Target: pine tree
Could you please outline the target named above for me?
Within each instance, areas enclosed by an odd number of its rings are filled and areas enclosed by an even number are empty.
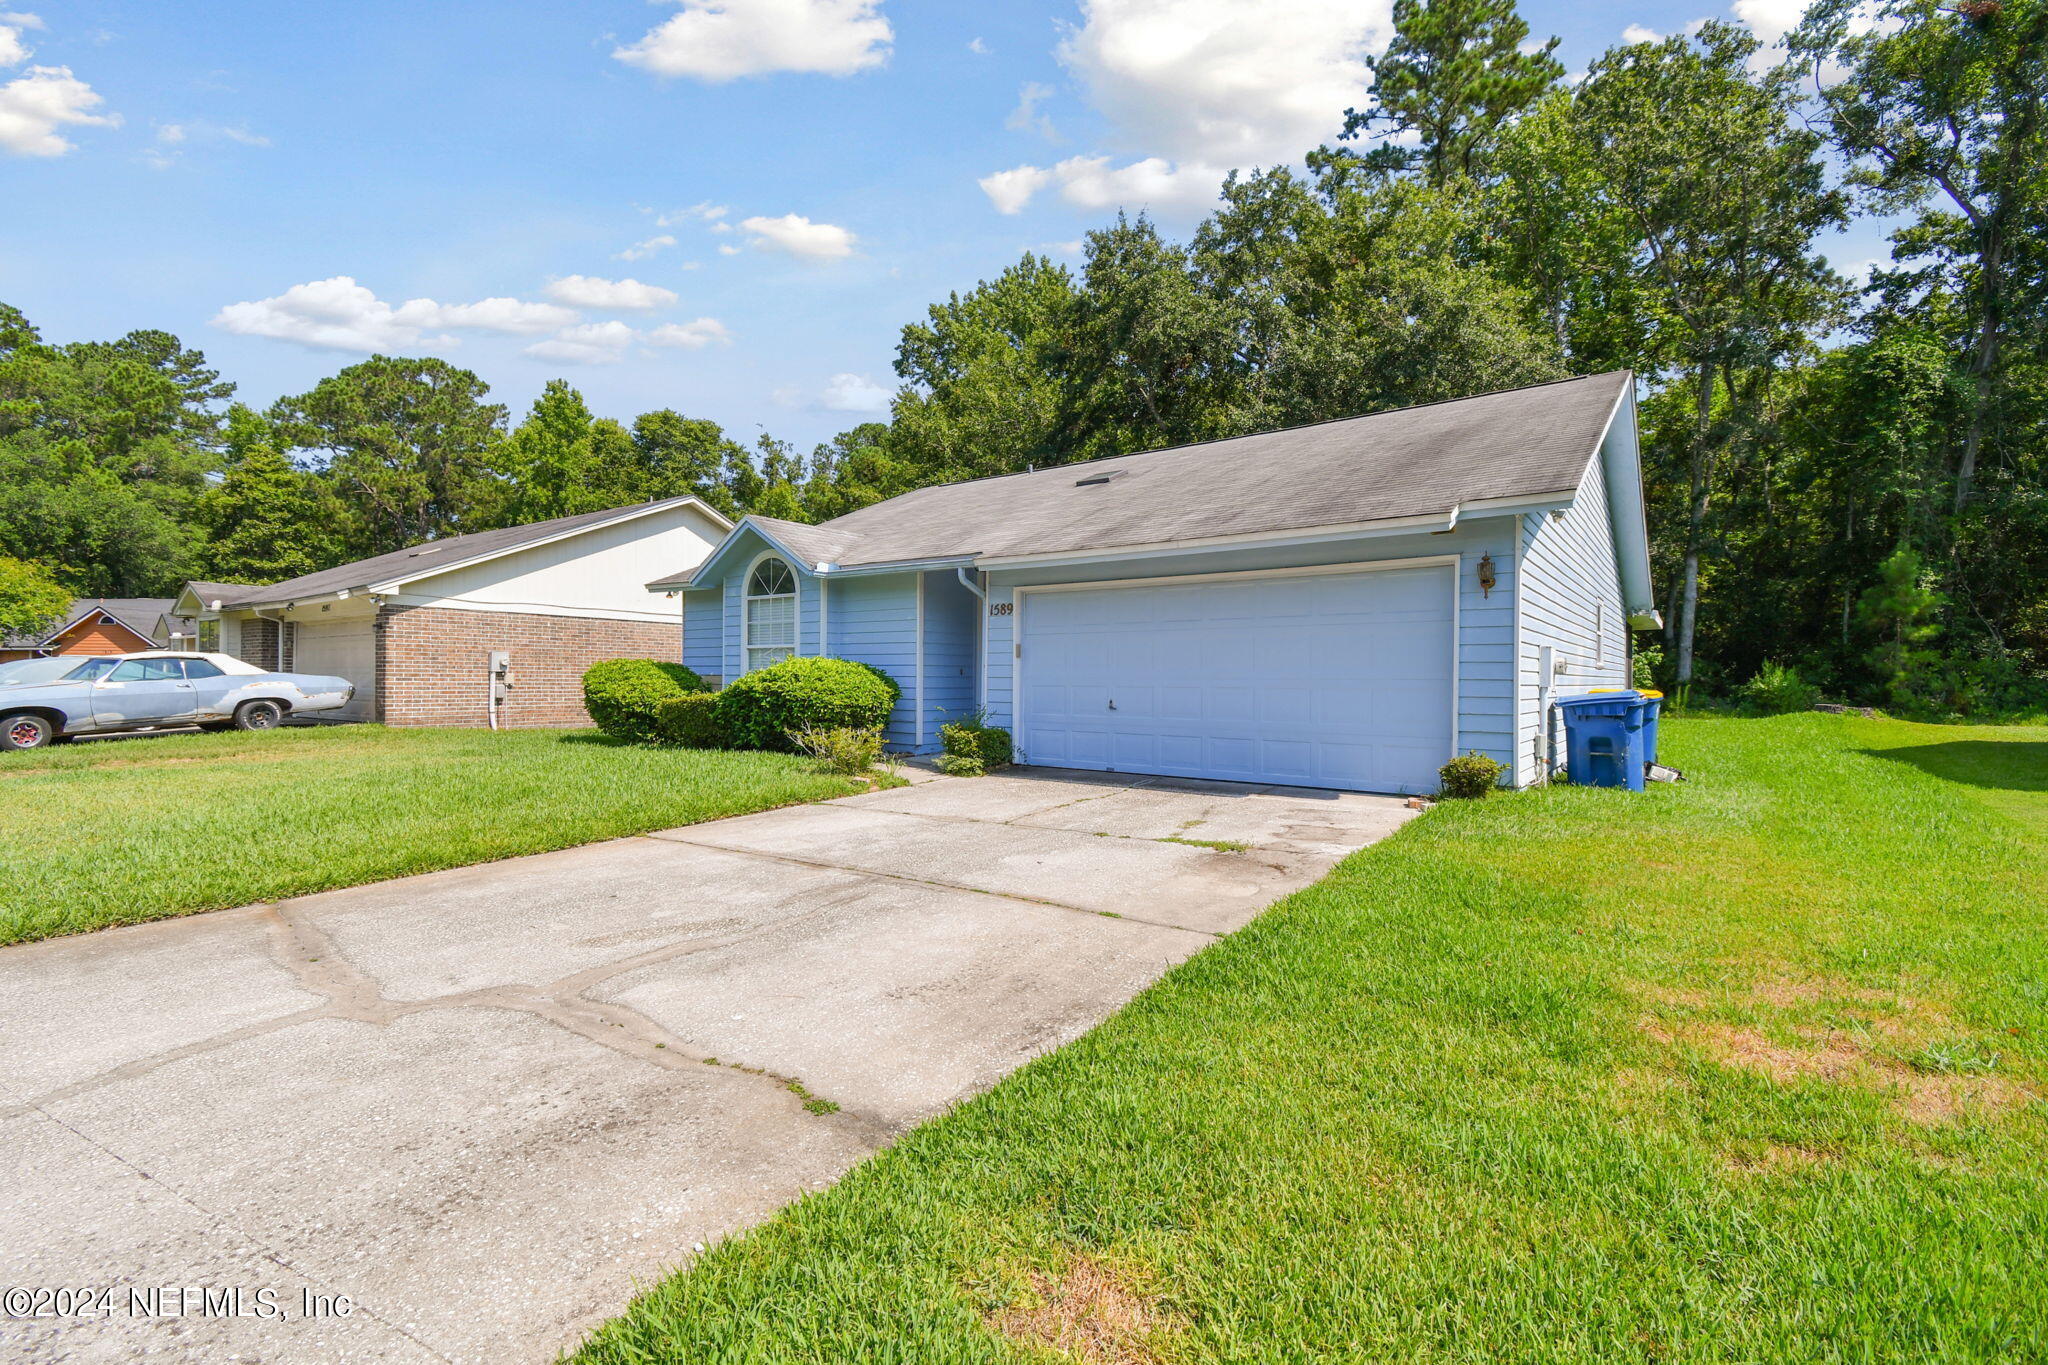
[[[269,584],[326,568],[347,558],[340,528],[346,513],[313,477],[295,468],[280,450],[271,424],[261,415],[237,403],[226,419],[227,458],[222,480],[199,497],[195,515],[207,534],[199,553],[201,571],[212,580],[236,583]]]
[[[1414,136],[1414,146],[1397,146],[1390,140],[1368,152],[1364,159],[1379,170],[1418,171],[1433,186],[1457,176],[1480,178],[1500,134],[1515,117],[1535,104],[1565,73],[1552,54],[1559,40],[1554,37],[1534,52],[1522,50],[1530,30],[1510,0],[1396,0],[1393,11],[1395,35],[1386,53],[1366,60],[1374,75],[1372,108],[1346,111],[1344,139],[1361,135]]]

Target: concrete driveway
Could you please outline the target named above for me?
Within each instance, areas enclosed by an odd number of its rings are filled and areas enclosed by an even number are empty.
[[[1165,971],[1411,815],[1398,798],[1038,771],[971,780],[927,779],[907,788],[265,905],[0,951],[0,1285],[111,1292],[78,1299],[8,1300],[0,1353],[7,1360],[546,1361],[696,1249],[831,1181],[897,1135],[1095,1025]],[[1178,840],[1237,841],[1248,849],[1224,852]]]

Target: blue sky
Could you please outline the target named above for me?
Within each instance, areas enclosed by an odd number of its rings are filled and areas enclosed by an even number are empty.
[[[1344,106],[1363,98],[1362,55],[1385,45],[1390,0],[1103,0],[975,6],[895,0],[604,0],[576,4],[439,0],[432,4],[109,3],[0,11],[0,292],[59,342],[162,326],[203,348],[252,404],[302,389],[373,350],[436,353],[479,372],[518,415],[550,377],[567,377],[607,416],[670,406],[749,438],[759,426],[806,446],[883,408],[898,328],[1031,249],[1061,255],[1121,206],[1146,210],[1175,235],[1199,220],[1222,168],[1287,161],[1338,131]],[[1560,35],[1572,71],[1627,35],[1674,31],[1701,17],[1741,17],[1771,39],[1796,20],[1801,0],[1594,3],[1525,3],[1534,33]],[[1878,231],[1866,226],[1828,248],[1845,269],[1884,253]]]

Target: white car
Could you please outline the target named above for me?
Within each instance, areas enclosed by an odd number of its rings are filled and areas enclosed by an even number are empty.
[[[189,726],[210,729],[268,730],[288,716],[345,707],[354,695],[354,684],[341,677],[270,672],[229,655],[158,650],[121,655],[55,656],[0,664],[0,750],[34,749],[71,736]]]

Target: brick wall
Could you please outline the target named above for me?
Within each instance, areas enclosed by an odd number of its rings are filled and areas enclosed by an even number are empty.
[[[515,683],[500,715],[500,724],[514,726],[582,726],[590,723],[582,703],[582,674],[594,661],[631,656],[674,661],[679,653],[677,625],[669,622],[640,623],[594,618],[386,605],[376,621],[376,647],[381,713],[386,725],[486,726],[488,655],[495,650],[509,651]]]
[[[275,671],[279,668],[277,651],[278,623],[268,618],[242,618],[240,625],[240,637],[237,657],[262,669]]]

